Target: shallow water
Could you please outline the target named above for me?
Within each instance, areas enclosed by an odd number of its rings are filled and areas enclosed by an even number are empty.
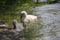
[[[43,34],[44,34],[42,38],[38,40],[60,40],[60,4],[57,3],[57,4],[43,5],[45,6],[39,7],[34,8],[34,12],[35,10],[34,14],[37,14],[40,18],[41,16],[40,20],[41,18],[41,22],[44,26],[40,33]]]

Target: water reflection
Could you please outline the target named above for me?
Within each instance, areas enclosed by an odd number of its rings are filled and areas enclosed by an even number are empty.
[[[52,4],[50,5],[46,5],[41,7],[37,7],[33,9],[35,10],[34,15],[36,12],[37,15],[41,17],[41,22],[44,26],[40,33],[45,35],[39,40],[60,40],[60,4]]]

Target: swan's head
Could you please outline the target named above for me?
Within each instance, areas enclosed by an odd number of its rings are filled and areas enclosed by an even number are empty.
[[[21,11],[21,17],[20,17],[22,20],[26,18],[27,14],[27,12],[25,11]]]
[[[17,23],[17,20],[13,20],[13,22]]]
[[[13,27],[14,25],[13,29],[16,29],[17,21],[18,20],[13,20]]]
[[[21,14],[23,14],[27,15],[27,12],[25,11],[21,11]]]

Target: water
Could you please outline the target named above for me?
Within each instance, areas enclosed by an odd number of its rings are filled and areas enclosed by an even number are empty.
[[[45,5],[41,7],[38,7],[34,8],[34,12],[35,10],[34,14],[37,14],[40,18],[41,16],[40,20],[41,18],[41,22],[44,26],[40,33],[45,35],[40,39],[38,40],[60,40],[60,4],[51,4],[49,5]]]

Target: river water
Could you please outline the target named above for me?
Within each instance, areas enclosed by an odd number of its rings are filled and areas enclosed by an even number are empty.
[[[56,3],[58,4],[51,4],[47,5],[49,4],[39,7],[35,7],[34,10],[35,11],[34,14],[36,14],[40,17],[42,17],[40,19],[42,24],[44,25],[43,29],[40,31],[40,34],[43,34],[43,37],[38,40],[60,40],[60,4]]]

